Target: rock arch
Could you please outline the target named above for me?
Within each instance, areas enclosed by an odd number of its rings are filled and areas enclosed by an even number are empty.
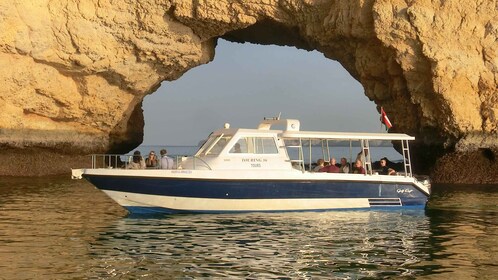
[[[64,1],[41,0],[36,3],[0,3],[3,16],[0,26],[4,31],[0,39],[0,77],[3,86],[0,90],[0,143],[4,151],[0,157],[11,164],[13,155],[21,151],[30,154],[36,150],[54,158],[55,172],[68,165],[58,157],[73,159],[73,154],[130,150],[142,141],[143,120],[141,102],[144,96],[155,91],[162,81],[178,79],[183,73],[196,66],[214,59],[216,40],[221,37],[233,41],[296,46],[303,49],[320,51],[328,58],[339,61],[365,88],[365,94],[379,106],[383,106],[397,123],[394,129],[418,136],[419,158],[430,168],[441,155],[433,152],[471,152],[483,147],[496,152],[498,101],[497,83],[498,79],[498,21],[496,15],[497,1],[441,2],[381,0],[333,1],[329,0],[193,1],[174,0],[158,2],[148,0],[119,4],[112,0]],[[2,174],[13,174],[12,168],[4,167]]]

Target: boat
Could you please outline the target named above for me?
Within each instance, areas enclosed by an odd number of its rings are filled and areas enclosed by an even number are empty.
[[[263,118],[256,129],[232,128],[227,122],[224,127],[211,133],[205,142],[193,156],[183,156],[176,158],[174,169],[149,168],[145,169],[128,169],[128,156],[118,155],[92,155],[92,167],[72,170],[72,179],[86,179],[131,213],[215,213],[240,212],[320,211],[347,209],[376,209],[425,208],[432,188],[428,176],[417,176],[412,173],[409,144],[415,138],[406,134],[380,133],[301,131],[299,119]],[[364,174],[313,172],[312,150],[321,147],[325,158],[329,158],[334,145],[343,145],[347,143],[351,149],[358,147]],[[402,152],[403,160],[395,175],[383,175],[374,169],[369,151],[380,141],[393,143],[399,141]],[[354,160],[351,152],[349,163]]]

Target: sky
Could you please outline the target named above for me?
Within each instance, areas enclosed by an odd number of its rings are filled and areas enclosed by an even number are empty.
[[[234,43],[220,39],[216,48],[216,53],[213,61],[190,70],[177,80],[171,82],[165,81],[156,92],[146,97],[143,103],[145,123],[143,145],[156,145],[185,146],[196,145],[213,131],[223,127],[224,123],[230,123],[230,127],[255,128],[264,117],[273,117],[281,113],[282,118],[300,119],[302,130],[380,132],[379,114],[376,109],[376,105],[365,96],[363,87],[338,62],[325,58],[320,52],[300,50],[294,47],[270,46]]]

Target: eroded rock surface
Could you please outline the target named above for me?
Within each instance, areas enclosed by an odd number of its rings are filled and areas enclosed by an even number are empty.
[[[162,81],[178,79],[187,70],[213,60],[217,37],[234,41],[296,46],[308,50],[316,49],[330,59],[338,60],[364,87],[366,95],[378,105],[384,107],[395,123],[395,131],[413,134],[420,140],[415,147],[425,167],[432,167],[440,156],[453,152],[472,153],[484,148],[494,151],[498,148],[498,1],[433,1],[377,0],[345,1],[317,0],[189,1],[185,0],[157,1],[150,0],[128,1],[97,0],[65,1],[60,0],[12,1],[0,0],[0,146],[8,163],[7,151],[21,150],[25,152],[43,150],[55,157],[104,152],[126,152],[141,143],[143,134],[142,98],[156,90]],[[0,162],[0,175],[16,175],[16,168]],[[436,178],[447,178],[444,169]]]

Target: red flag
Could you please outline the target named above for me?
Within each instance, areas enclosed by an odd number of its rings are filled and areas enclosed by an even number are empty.
[[[392,127],[392,125],[388,117],[387,116],[387,115],[383,109],[383,107],[381,107],[381,121],[387,128],[388,129]]]

